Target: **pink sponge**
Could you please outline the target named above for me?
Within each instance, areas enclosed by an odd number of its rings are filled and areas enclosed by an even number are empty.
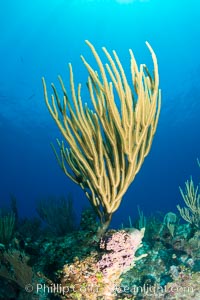
[[[100,259],[97,264],[99,269],[103,274],[104,276],[109,278],[115,275],[119,276],[123,273],[127,272],[130,268],[134,266],[135,261],[147,255],[144,254],[139,257],[135,257],[135,253],[142,245],[142,239],[144,235],[144,229],[139,230],[135,229],[128,230],[128,232],[124,230],[118,231],[111,234],[108,232],[106,236],[102,238],[100,244],[100,248],[105,250],[105,252]]]

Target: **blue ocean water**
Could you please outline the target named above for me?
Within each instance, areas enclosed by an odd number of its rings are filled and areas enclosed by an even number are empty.
[[[200,28],[199,24],[200,12],[200,3],[196,0],[140,0],[93,0],[33,0],[8,0],[1,3],[0,10],[0,133],[1,140],[0,155],[0,205],[9,204],[11,193],[17,197],[20,214],[24,216],[31,216],[35,214],[36,200],[49,195],[66,195],[70,192],[73,196],[77,214],[89,203],[81,189],[67,178],[60,169],[50,146],[60,134],[44,103],[41,77],[45,76],[48,83],[57,81],[58,73],[68,82],[68,62],[72,63],[76,83],[81,82],[84,90],[86,89],[87,74],[80,59],[80,54],[84,55],[88,61],[94,62],[91,54],[84,42],[85,39],[91,40],[102,57],[101,47],[105,45],[108,50],[115,49],[126,69],[129,70],[129,47],[133,50],[138,63],[145,63],[152,68],[151,57],[144,41],[149,41],[157,56],[159,66],[160,84],[162,91],[162,108],[158,128],[154,139],[152,148],[139,173],[127,192],[119,209],[113,217],[113,226],[126,221],[129,215],[134,219],[137,214],[138,204],[146,216],[159,210],[165,212],[172,211],[177,212],[176,204],[184,204],[179,191],[179,186],[184,187],[184,182],[192,175],[195,183],[199,183],[200,173],[196,160],[200,155],[200,141],[199,137],[200,119],[200,86],[199,82],[200,58]],[[90,99],[83,99],[88,103]]]

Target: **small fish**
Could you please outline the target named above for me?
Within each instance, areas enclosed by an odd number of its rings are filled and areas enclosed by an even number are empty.
[[[35,94],[30,95],[27,99],[28,100],[30,100],[35,97]]]

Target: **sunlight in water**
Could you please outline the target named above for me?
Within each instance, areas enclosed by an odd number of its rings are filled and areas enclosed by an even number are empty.
[[[135,2],[147,2],[151,0],[117,0],[115,1],[121,4],[127,4]]]

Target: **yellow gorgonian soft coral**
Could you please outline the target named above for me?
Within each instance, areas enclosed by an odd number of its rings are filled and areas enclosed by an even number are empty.
[[[108,62],[104,65],[94,47],[90,42],[86,41],[96,61],[99,71],[97,71],[81,56],[83,62],[88,72],[88,80],[87,84],[91,101],[93,105],[93,109],[88,108],[87,103],[83,104],[81,96],[81,84],[75,89],[72,67],[69,63],[71,97],[69,97],[61,77],[59,79],[63,94],[61,99],[54,84],[52,84],[53,94],[49,101],[45,80],[43,82],[45,101],[50,113],[63,136],[66,143],[58,141],[58,145],[60,149],[60,154],[53,148],[60,166],[66,175],[81,186],[100,219],[102,232],[108,227],[113,213],[117,210],[126,191],[140,169],[145,158],[149,152],[157,126],[160,110],[161,96],[159,88],[159,81],[157,59],[150,45],[146,43],[152,56],[154,67],[153,77],[144,63],[138,67],[131,49],[130,52],[131,83],[129,83],[121,63],[115,51],[110,54],[104,46],[102,49]]]

